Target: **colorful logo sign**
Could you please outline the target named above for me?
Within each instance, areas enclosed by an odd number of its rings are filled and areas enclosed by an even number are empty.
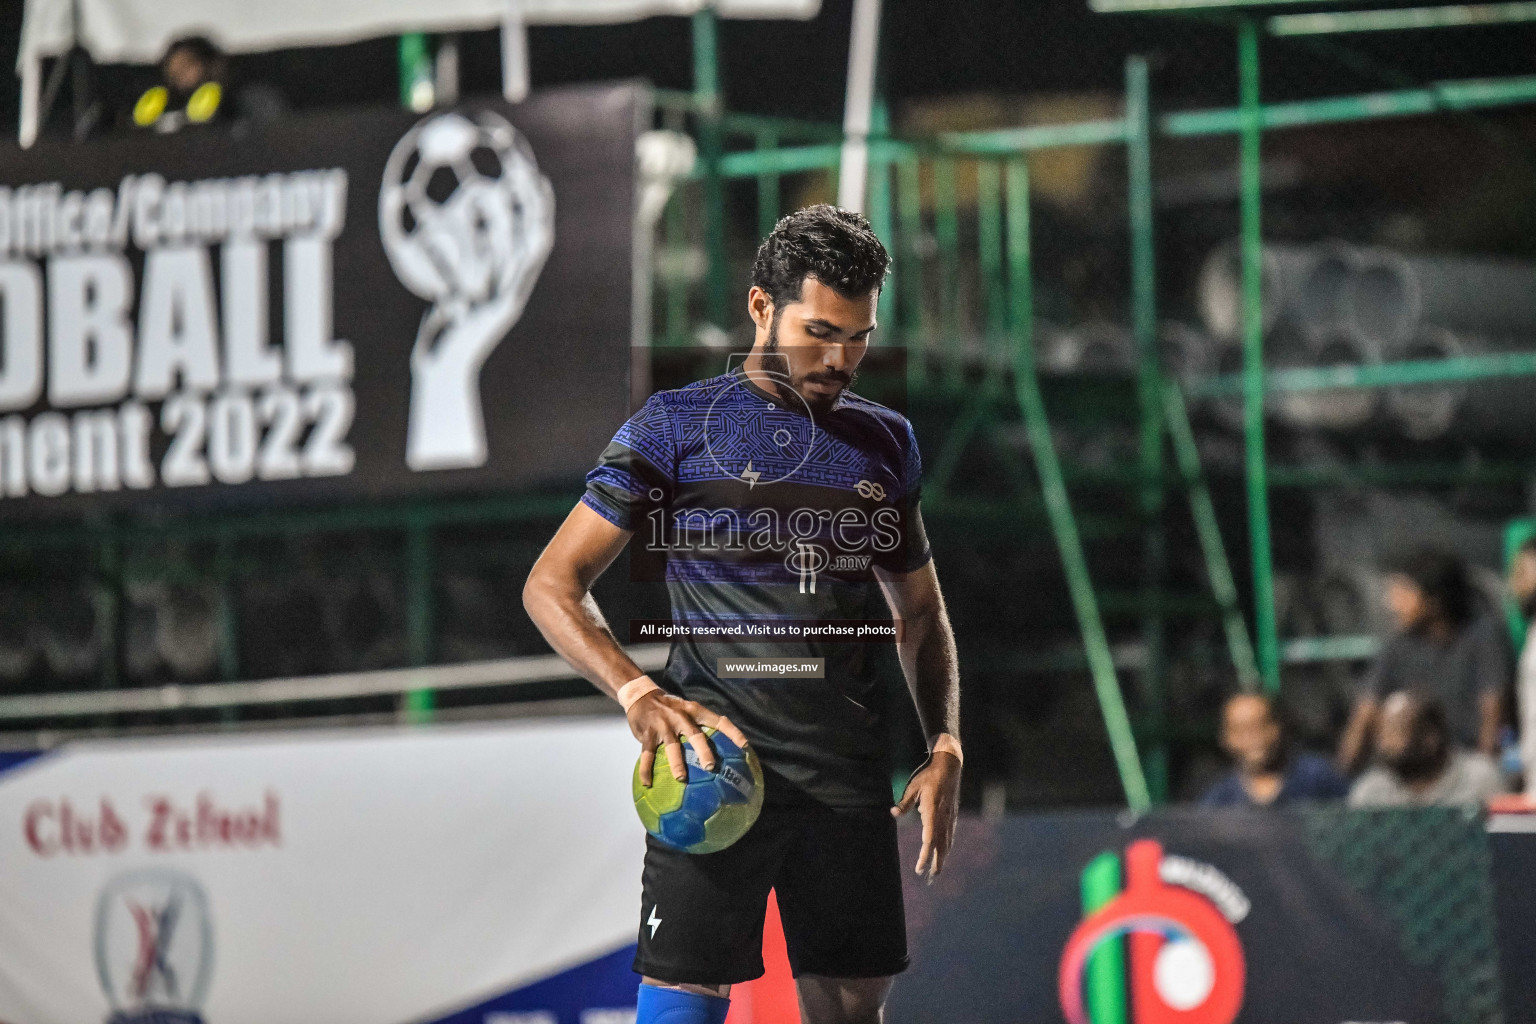
[[[200,1012],[211,979],[213,956],[212,922],[206,895],[196,880],[184,873],[168,869],[129,871],[110,880],[101,891],[96,908],[95,949],[98,976],[113,1011],[107,1024],[203,1024]]]
[[[1087,916],[1068,939],[1059,968],[1059,999],[1068,1024],[1232,1024],[1242,1004],[1246,962],[1234,925],[1250,908],[1241,891],[1216,868],[1179,857],[1164,857],[1160,843],[1142,839],[1130,845],[1125,852],[1125,885],[1121,887],[1120,859],[1111,853],[1101,854],[1083,872],[1083,897]]]

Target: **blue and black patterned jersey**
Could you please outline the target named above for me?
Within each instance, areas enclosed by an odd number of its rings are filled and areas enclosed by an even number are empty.
[[[767,800],[781,803],[818,802],[836,806],[872,806],[890,803],[888,737],[871,644],[842,638],[753,636],[752,627],[867,622],[892,618],[874,572],[911,573],[931,558],[919,511],[921,464],[910,422],[889,408],[845,392],[830,411],[814,414],[761,388],[739,371],[655,395],[619,431],[588,478],[583,503],[633,535],[631,570],[666,582],[674,622],[707,626],[712,636],[675,638],[662,687],[730,717],[757,747],[767,778]],[[720,678],[718,659],[824,658],[825,678]]]

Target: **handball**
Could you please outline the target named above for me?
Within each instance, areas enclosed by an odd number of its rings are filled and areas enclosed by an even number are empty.
[[[727,735],[707,726],[702,730],[712,744],[718,765],[713,773],[700,765],[697,752],[685,740],[683,744],[688,780],[681,783],[672,776],[665,748],[658,748],[653,769],[653,784],[648,789],[641,784],[638,761],[632,777],[632,791],[637,812],[648,833],[667,846],[691,854],[715,853],[730,846],[748,831],[757,818],[763,802],[763,773],[755,751],[741,749]]]

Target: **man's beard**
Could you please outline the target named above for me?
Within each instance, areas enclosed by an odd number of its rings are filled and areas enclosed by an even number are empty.
[[[795,378],[791,373],[788,358],[780,349],[778,329],[780,316],[776,310],[771,322],[769,335],[761,356],[761,366],[773,375],[772,384],[782,399],[793,408],[797,398],[815,412],[829,411],[842,396],[844,391],[851,390],[858,378],[857,369],[846,373],[825,369]],[[828,397],[813,392],[809,397],[800,388],[806,382],[839,384],[842,390]]]
[[[1445,744],[1416,739],[1406,750],[1395,756],[1381,758],[1382,763],[1407,783],[1423,782],[1435,779],[1442,773],[1449,758]]]

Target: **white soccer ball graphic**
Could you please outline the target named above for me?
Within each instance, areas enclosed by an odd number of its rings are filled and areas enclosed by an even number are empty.
[[[540,172],[528,144],[510,123],[491,111],[472,114],[446,113],[422,121],[399,140],[387,161],[380,196],[380,229],[385,251],[399,279],[415,294],[446,306],[476,305],[512,291],[523,299],[530,293],[553,243],[554,199],[550,183]]]
[[[387,161],[379,197],[380,237],[394,272],[408,289],[432,303],[420,322],[411,355],[412,386],[405,461],[416,472],[485,466],[489,454],[478,378],[486,359],[521,316],[554,242],[554,194],[549,181],[540,172],[530,147],[512,125],[493,112],[471,114],[443,113],[418,123],[399,140]]]

